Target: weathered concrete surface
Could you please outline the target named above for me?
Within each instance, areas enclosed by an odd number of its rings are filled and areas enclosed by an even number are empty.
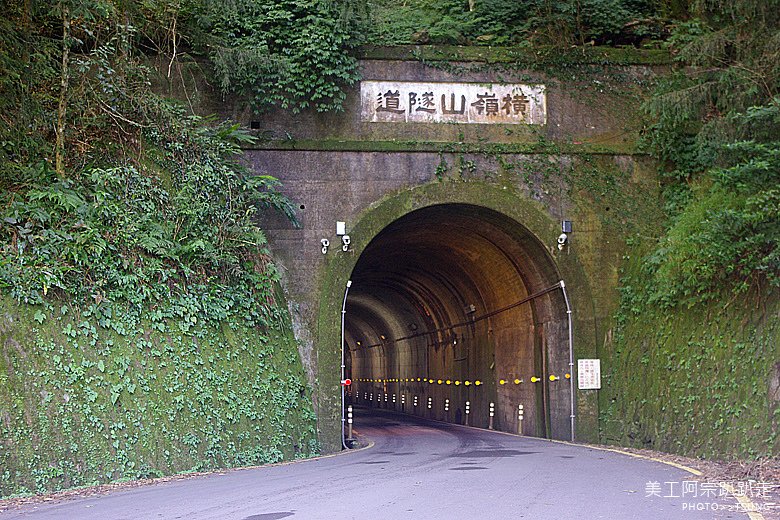
[[[563,143],[568,142],[633,147],[642,125],[636,115],[637,106],[636,97],[642,86],[653,77],[653,68],[644,66],[607,68],[594,70],[592,74],[584,73],[576,79],[564,78],[543,72],[526,70],[512,70],[496,65],[455,63],[450,66],[432,66],[415,61],[363,60],[361,66],[363,80],[390,81],[475,83],[479,84],[502,83],[540,84],[546,86],[546,125],[456,124],[426,123],[403,124],[386,122],[375,123],[362,121],[360,94],[358,86],[349,90],[343,112],[322,114],[308,112],[297,114],[280,111],[258,116],[239,104],[231,106],[216,104],[212,109],[248,125],[254,120],[265,137],[286,140],[437,142],[533,143],[542,138],[548,141]]]
[[[502,246],[501,233],[481,232],[484,214],[463,225],[474,229],[465,248],[447,247],[446,218],[418,224],[407,238],[389,242],[411,253],[398,257],[398,266],[425,262],[419,241],[438,234],[441,259],[475,252],[481,240],[497,251],[515,248],[525,260],[507,263],[474,258],[480,268],[461,270],[473,285],[501,287],[503,291],[484,289],[472,293],[480,296],[486,313],[564,279],[574,305],[575,357],[598,358],[598,346],[616,301],[617,271],[624,239],[653,216],[657,190],[652,164],[631,152],[638,128],[635,110],[637,83],[653,73],[647,67],[619,68],[569,83],[538,72],[495,70],[489,66],[433,68],[418,62],[367,60],[362,63],[365,79],[421,82],[444,81],[479,82],[505,81],[546,84],[547,125],[535,126],[493,124],[373,123],[361,121],[358,87],[350,91],[343,114],[271,114],[262,118],[262,127],[283,140],[267,142],[247,152],[246,158],[253,171],[276,175],[299,208],[300,230],[274,217],[264,223],[283,276],[303,360],[315,389],[321,439],[326,450],[339,446],[340,316],[346,280],[360,271],[360,257],[383,230],[415,210],[448,204],[454,217],[458,207],[475,207],[502,216],[514,237]],[[355,353],[356,379],[411,378],[411,367],[425,368],[433,378],[465,377],[485,379],[482,397],[471,396],[479,409],[497,403],[496,427],[515,430],[517,403],[524,402],[533,434],[567,438],[569,393],[567,382],[546,383],[547,376],[568,373],[565,312],[561,299],[537,304],[477,326],[470,335],[473,368],[464,373],[450,368],[459,353],[453,348],[432,356],[431,345],[399,344],[399,323],[408,319],[398,302],[412,298],[408,294],[381,308],[378,293],[361,295],[358,289],[352,303],[362,305],[364,316],[347,313],[347,341],[352,352],[360,334],[382,335],[379,329],[393,330],[392,346],[371,354]],[[595,440],[598,432],[596,391],[577,392],[578,436]],[[498,384],[503,375],[527,378],[533,373],[545,381],[533,392]],[[559,252],[555,244],[563,219],[575,221],[568,247]],[[445,398],[460,402],[468,397],[462,388],[436,389],[433,395],[440,407]],[[342,252],[335,231],[336,221],[345,221],[352,240],[348,253]],[[463,318],[451,309],[426,326],[430,333]],[[531,267],[548,273],[534,281],[521,274]],[[247,124],[255,117],[238,109],[233,113]],[[328,254],[321,254],[321,239],[330,240]],[[535,153],[517,153],[517,146],[528,145]],[[453,278],[454,268],[441,270],[442,278]],[[430,289],[434,281],[421,284]]]

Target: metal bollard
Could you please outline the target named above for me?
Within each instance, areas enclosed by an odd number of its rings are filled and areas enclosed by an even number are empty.
[[[468,427],[469,424],[470,406],[470,401],[466,401],[465,404],[465,423]]]
[[[495,406],[493,402],[491,402],[489,406],[489,422],[488,429],[492,430],[493,428],[494,430],[494,418]]]
[[[524,406],[520,403],[518,406],[518,435],[523,435],[523,428],[524,410]]]

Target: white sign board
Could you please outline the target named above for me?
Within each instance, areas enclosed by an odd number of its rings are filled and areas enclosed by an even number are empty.
[[[584,390],[601,389],[600,359],[578,359],[578,387],[580,390]]]
[[[398,122],[402,123],[433,122],[524,124],[542,125],[546,123],[546,94],[544,85],[459,83],[433,82],[361,81],[361,120],[367,122]]]

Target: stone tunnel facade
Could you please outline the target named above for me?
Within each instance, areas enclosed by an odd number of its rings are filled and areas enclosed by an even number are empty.
[[[283,281],[303,359],[313,385],[322,445],[328,451],[340,447],[342,348],[346,373],[354,382],[348,393],[354,402],[483,427],[490,425],[490,404],[495,405],[493,428],[518,432],[518,404],[524,407],[523,434],[562,439],[570,438],[571,390],[574,386],[577,438],[597,441],[598,390],[576,390],[577,371],[569,366],[568,311],[559,283],[563,279],[571,302],[575,359],[598,359],[607,321],[617,302],[617,269],[633,206],[654,200],[657,186],[652,162],[632,150],[637,134],[633,89],[653,73],[651,66],[614,66],[624,90],[591,87],[608,83],[609,70],[601,68],[576,86],[538,71],[496,71],[484,66],[446,70],[415,61],[367,59],[362,62],[365,81],[458,82],[481,85],[512,82],[546,86],[546,118],[543,124],[367,121],[359,85],[350,92],[343,114],[307,115],[272,114],[263,125],[274,138],[246,152],[250,167],[259,174],[274,173],[299,209],[300,229],[272,216],[264,222]],[[622,207],[604,195],[617,180],[625,184]],[[556,242],[563,220],[574,222],[567,244],[560,250]],[[341,344],[341,312],[347,281],[352,281],[346,305],[344,339]],[[344,249],[335,223],[344,221],[351,243]],[[253,116],[238,111],[233,116],[249,125]]]

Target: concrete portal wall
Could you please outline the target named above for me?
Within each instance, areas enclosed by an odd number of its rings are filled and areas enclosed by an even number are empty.
[[[360,121],[358,88],[349,91],[343,114],[291,114],[275,112],[259,118],[238,106],[226,111],[245,124],[258,118],[262,130],[277,138],[246,151],[246,162],[255,173],[276,175],[297,207],[301,228],[295,228],[280,217],[267,216],[263,221],[286,292],[304,365],[314,388],[321,440],[326,450],[338,448],[340,355],[339,322],[344,286],[362,251],[385,226],[413,210],[436,204],[467,203],[494,209],[526,227],[545,248],[568,287],[574,309],[575,357],[598,357],[597,343],[604,337],[604,326],[616,304],[617,269],[623,249],[621,227],[634,216],[615,212],[632,210],[632,200],[619,207],[609,197],[624,194],[624,188],[615,189],[613,174],[630,189],[649,197],[658,190],[652,164],[632,151],[638,129],[636,86],[654,74],[652,68],[621,66],[570,81],[534,71],[506,71],[483,63],[473,67],[431,67],[416,61],[363,60],[362,68],[365,79],[406,81],[535,82],[547,84],[547,124],[542,126],[414,123],[367,123]],[[540,374],[568,372],[568,361],[561,346],[542,343],[566,338],[565,321],[549,316],[533,316],[532,325],[514,326],[511,321],[494,323],[493,339],[485,350],[498,361],[536,367]],[[509,385],[490,390],[501,407],[496,422],[515,426],[516,401],[548,402],[555,420],[535,416],[537,407],[527,407],[526,418],[534,434],[568,437],[568,385],[547,385],[547,391]],[[596,391],[577,392],[578,435],[587,440],[598,441]],[[423,359],[425,348],[410,345],[382,363],[452,363],[451,358]],[[567,249],[558,252],[555,241],[563,219],[575,221]],[[335,221],[345,221],[352,241],[349,252],[341,252],[335,232]],[[327,254],[321,253],[321,239],[329,239],[332,245]],[[607,87],[616,75],[624,90]],[[460,388],[457,399],[464,402],[468,391]]]
[[[379,80],[384,81],[441,83],[448,82],[488,84],[495,83],[509,83],[547,86],[547,120],[545,125],[475,124],[366,122],[361,119],[359,86],[348,90],[343,112],[321,114],[310,112],[295,114],[283,111],[271,111],[268,116],[256,116],[246,105],[219,106],[223,114],[248,125],[254,120],[264,136],[274,139],[268,146],[315,146],[319,143],[357,142],[436,143],[537,143],[542,136],[547,142],[591,144],[618,149],[633,149],[642,124],[636,116],[637,106],[635,95],[641,87],[654,77],[659,67],[642,65],[604,67],[589,65],[580,65],[561,73],[514,68],[501,64],[465,62],[439,63],[377,59],[365,59],[360,61],[363,81]]]

